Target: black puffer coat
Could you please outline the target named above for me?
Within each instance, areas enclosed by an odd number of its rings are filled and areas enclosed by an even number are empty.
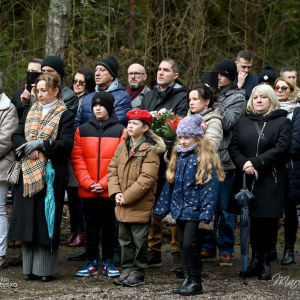
[[[254,180],[254,175],[247,175],[247,187],[253,194],[255,198],[250,202],[250,213],[252,217],[258,217],[279,218],[283,216],[283,209],[285,192],[286,174],[286,166],[285,161],[291,141],[291,134],[292,130],[290,120],[286,118],[287,112],[283,110],[279,109],[266,116],[250,113],[249,116],[241,118],[236,127],[230,144],[228,149],[232,160],[236,167],[236,172],[230,201],[227,210],[233,213],[240,213],[239,208],[233,196],[242,188],[242,180],[243,176],[242,167],[249,159],[259,174],[259,178]],[[256,121],[262,130],[265,138],[259,140],[257,131],[254,125]]]

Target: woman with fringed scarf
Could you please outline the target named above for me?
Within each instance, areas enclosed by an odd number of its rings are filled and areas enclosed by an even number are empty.
[[[16,190],[8,238],[12,240],[19,240],[23,242],[22,252],[23,256],[23,271],[26,280],[35,280],[39,279],[44,282],[52,280],[52,275],[58,274],[58,248],[60,241],[60,228],[65,190],[67,182],[67,162],[73,146],[74,130],[74,114],[67,109],[61,98],[61,90],[60,79],[54,74],[42,74],[37,78],[34,91],[36,102],[31,108],[25,111],[18,128],[12,137],[12,142],[17,154],[21,159],[21,171]],[[55,209],[54,231],[53,238],[49,238],[45,212],[45,206],[46,186],[44,178],[46,163],[50,160],[55,171],[54,187]]]

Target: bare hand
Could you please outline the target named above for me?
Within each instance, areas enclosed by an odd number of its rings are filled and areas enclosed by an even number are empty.
[[[22,104],[28,105],[30,102],[30,93],[27,89],[27,84],[25,84],[25,89],[21,95],[21,100]]]
[[[100,193],[104,191],[104,189],[100,183],[95,183],[90,186],[91,192],[98,193]]]
[[[34,160],[38,159],[38,152],[39,151],[35,150],[31,152],[28,156],[30,159]]]
[[[252,167],[253,167],[253,166],[250,160],[246,162],[243,167],[243,170],[244,172],[247,168]]]
[[[248,75],[247,73],[243,72],[239,72],[238,75],[238,82],[237,84],[238,88],[242,88],[244,86],[246,78]]]
[[[116,194],[115,198],[117,206],[118,205],[126,204],[125,199],[123,197],[122,193],[117,193],[119,194]]]
[[[255,175],[256,178],[258,178],[258,174],[257,170],[253,167],[247,167],[249,168],[245,169],[245,172],[250,175]]]

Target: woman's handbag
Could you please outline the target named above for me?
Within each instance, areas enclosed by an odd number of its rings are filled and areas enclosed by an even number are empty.
[[[199,223],[198,229],[207,230],[213,230],[214,228],[215,215],[214,214],[212,221],[211,221],[207,224],[203,223]]]
[[[19,161],[15,161],[7,172],[8,176],[6,181],[11,184],[15,184],[14,185],[18,183],[21,167],[21,163]]]

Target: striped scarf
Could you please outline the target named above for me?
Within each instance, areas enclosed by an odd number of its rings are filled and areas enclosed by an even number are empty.
[[[60,118],[63,111],[68,110],[62,100],[58,100],[53,106],[47,114],[42,119],[42,106],[37,102],[32,106],[27,115],[26,119],[24,133],[25,131],[25,138],[27,141],[40,139],[45,140],[55,140],[57,136]],[[38,149],[38,159],[34,160],[30,159],[28,156],[24,156],[21,160],[22,166],[24,189],[23,187],[23,197],[29,196],[30,197],[42,190],[45,184],[44,180],[45,170],[47,159],[42,151]]]

